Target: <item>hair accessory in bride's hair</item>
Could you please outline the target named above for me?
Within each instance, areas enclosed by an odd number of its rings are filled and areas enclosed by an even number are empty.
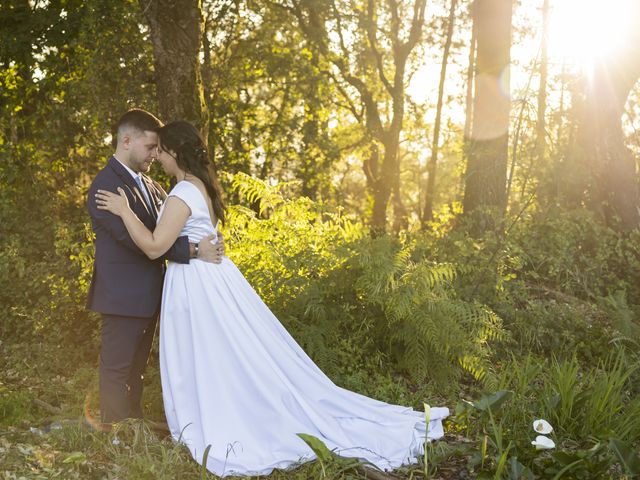
[[[208,153],[206,148],[199,142],[188,141],[183,143],[180,148],[183,152],[187,152],[191,154],[201,161],[206,162],[208,158]]]

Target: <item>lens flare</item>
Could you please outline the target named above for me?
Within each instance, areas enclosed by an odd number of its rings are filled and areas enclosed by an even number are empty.
[[[549,39],[550,51],[567,62],[587,66],[591,64],[597,59],[610,55],[619,50],[628,42],[633,27],[634,14],[638,7],[634,0],[563,0],[555,2],[551,12],[550,19]]]

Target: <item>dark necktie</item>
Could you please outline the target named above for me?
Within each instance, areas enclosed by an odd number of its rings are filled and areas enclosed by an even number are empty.
[[[140,176],[135,176],[135,180],[145,200],[150,212],[155,216],[155,209],[152,208],[148,192],[147,191],[143,184],[142,180]]]

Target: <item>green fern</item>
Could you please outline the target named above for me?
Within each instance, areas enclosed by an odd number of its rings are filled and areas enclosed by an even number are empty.
[[[413,260],[414,244],[393,246],[394,240],[386,237],[370,241],[359,253],[357,267],[363,271],[355,284],[365,302],[381,306],[387,321],[387,335],[400,345],[399,361],[419,379],[431,376],[429,365],[425,363],[425,358],[432,362],[438,357],[449,362],[450,375],[456,374],[452,366],[456,364],[479,380],[483,379],[489,370],[487,341],[503,340],[506,336],[499,318],[486,307],[466,302],[457,298],[452,283],[458,274],[455,265],[434,263],[425,259]],[[435,376],[443,377],[442,371]]]
[[[362,224],[347,217],[340,211],[330,211],[306,198],[287,199],[282,195],[281,186],[272,186],[243,174],[236,174],[231,182],[242,200],[253,205],[260,204],[261,216],[246,207],[235,206],[230,209],[225,235],[230,245],[230,255],[254,287],[312,358],[324,369],[340,369],[335,360],[340,339],[351,338],[349,344],[360,346],[349,355],[356,355],[365,363],[382,355],[393,360],[397,368],[405,369],[415,381],[432,380],[445,383],[465,372],[482,381],[490,370],[489,343],[504,339],[506,335],[499,318],[485,306],[465,301],[457,296],[454,284],[459,276],[469,274],[469,267],[431,261],[417,239],[408,235],[402,239],[385,236],[371,239]]]

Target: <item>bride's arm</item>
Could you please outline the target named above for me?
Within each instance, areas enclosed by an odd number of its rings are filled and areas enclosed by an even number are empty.
[[[129,207],[127,199],[122,189],[118,188],[119,194],[101,190],[96,193],[97,209],[106,210],[120,216],[133,241],[149,258],[154,259],[161,257],[173,244],[178,237],[191,212],[188,206],[180,199],[176,197],[169,197],[166,202],[162,216],[153,233],[144,225]]]

